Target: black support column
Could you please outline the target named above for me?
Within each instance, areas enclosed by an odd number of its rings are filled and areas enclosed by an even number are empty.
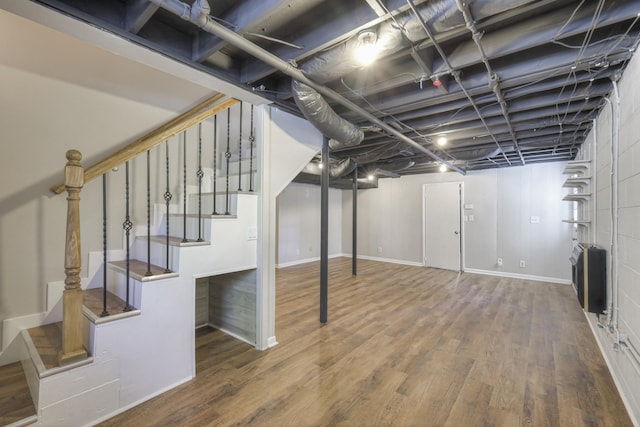
[[[324,136],[322,148],[322,162],[321,187],[321,238],[320,283],[320,322],[324,324],[327,323],[328,299],[328,212],[329,180],[329,139]]]
[[[355,276],[357,275],[357,202],[358,180],[358,169],[357,166],[354,170],[353,181],[352,209],[352,216],[353,214],[352,223],[352,275]]]

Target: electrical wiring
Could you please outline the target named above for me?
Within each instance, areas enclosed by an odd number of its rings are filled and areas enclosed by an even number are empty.
[[[595,11],[588,29],[586,33],[579,51],[568,75],[565,83],[562,87],[558,95],[558,100],[564,93],[565,89],[572,77],[576,78],[575,72],[587,46],[588,46],[604,6],[604,0],[599,0],[598,4]],[[555,40],[573,19],[573,18],[585,1],[583,0],[575,9],[565,24],[561,28],[552,41],[555,42]],[[557,101],[555,105],[556,109],[556,117],[559,122],[566,120],[570,103],[568,104],[563,117],[561,118],[562,114],[560,111],[560,107]],[[575,92],[575,83],[572,94],[572,97]]]

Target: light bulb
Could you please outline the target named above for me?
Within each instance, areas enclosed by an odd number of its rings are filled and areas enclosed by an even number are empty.
[[[368,180],[371,181],[375,180],[374,179],[374,175],[370,174],[368,176]]]
[[[445,146],[447,143],[447,138],[444,136],[440,136],[437,141],[437,142],[439,146]]]
[[[447,167],[446,164],[441,164],[439,167],[439,171],[441,172],[445,172],[447,171]]]
[[[365,66],[370,64],[375,61],[377,55],[376,38],[377,38],[376,33],[372,30],[363,30],[358,36],[358,45],[355,51],[355,55],[357,60],[361,65]]]

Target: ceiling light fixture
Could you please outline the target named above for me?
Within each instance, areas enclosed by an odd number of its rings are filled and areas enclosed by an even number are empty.
[[[443,135],[441,135],[437,140],[438,145],[441,146],[445,146],[447,143],[447,138]]]
[[[370,64],[375,61],[377,54],[377,50],[376,43],[377,37],[376,32],[370,29],[361,31],[358,35],[358,45],[355,51],[356,58],[361,65],[365,66]]]
[[[374,176],[373,174],[369,174],[367,178],[368,178],[369,181],[373,181],[374,180]]]
[[[441,164],[439,167],[439,171],[441,172],[445,172],[447,171],[447,167],[446,164]]]

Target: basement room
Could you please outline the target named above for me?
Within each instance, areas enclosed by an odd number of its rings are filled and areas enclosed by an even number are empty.
[[[0,127],[2,134],[0,205],[0,426],[334,426],[640,426],[640,82],[640,0],[117,0],[0,0]]]

